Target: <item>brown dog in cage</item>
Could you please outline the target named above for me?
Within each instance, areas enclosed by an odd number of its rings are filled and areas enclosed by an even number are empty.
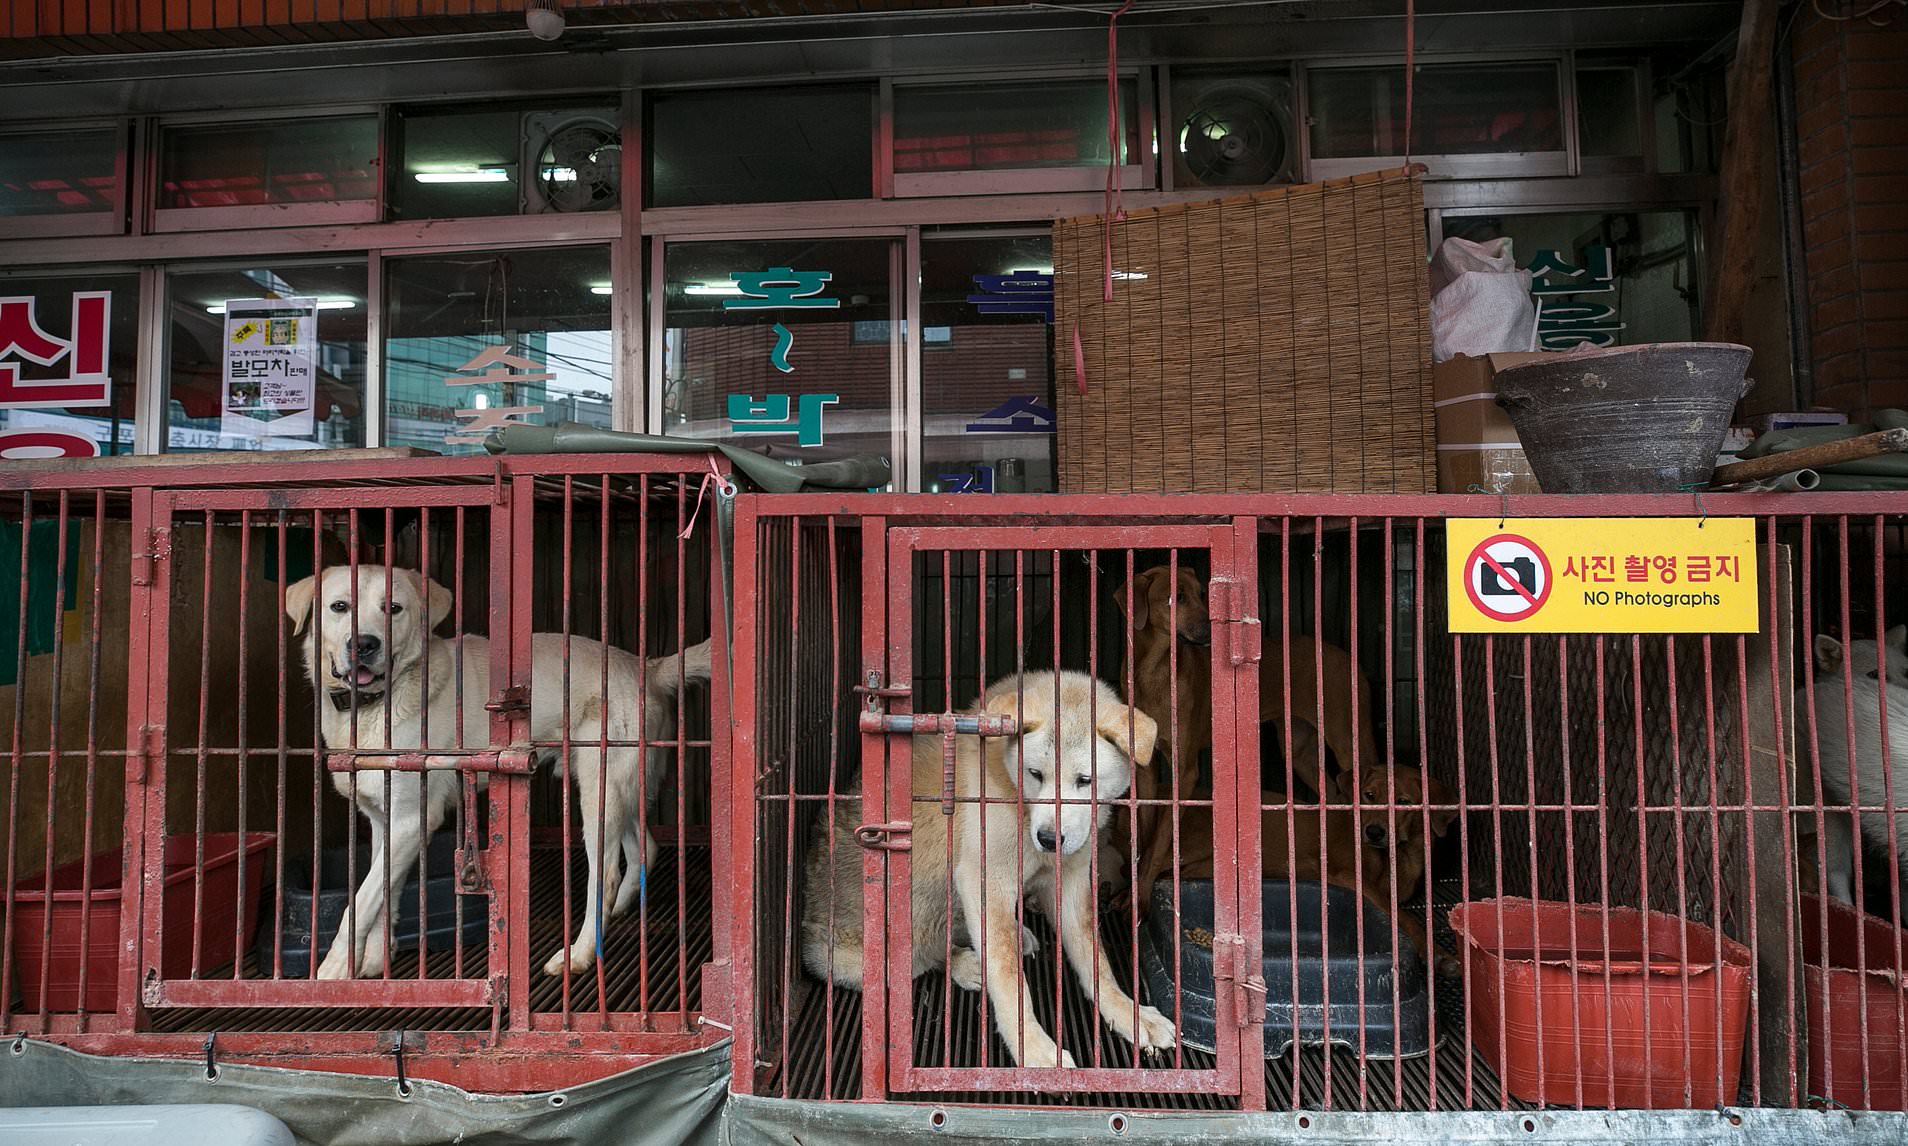
[[[1400,903],[1410,898],[1423,879],[1432,845],[1450,829],[1458,814],[1454,807],[1456,795],[1442,782],[1408,766],[1399,766],[1389,777],[1383,765],[1362,766],[1356,798],[1362,809],[1332,808],[1324,812],[1324,844],[1320,844],[1320,811],[1312,809],[1265,808],[1261,815],[1262,868],[1266,878],[1327,883],[1356,891],[1390,917],[1394,890]],[[1185,808],[1180,840],[1183,878],[1212,878],[1214,867],[1211,811],[1206,805]],[[1395,921],[1422,958],[1429,958],[1429,944],[1420,913],[1400,908]],[[1462,970],[1452,956],[1440,956],[1436,970],[1448,978]],[[1342,775],[1334,791],[1338,799],[1349,804],[1355,795]]]
[[[912,756],[910,936],[914,977],[946,966],[955,985],[987,993],[1000,1036],[1018,1065],[1074,1067],[1074,1059],[1040,1026],[1022,963],[1034,939],[1018,922],[1023,895],[1054,923],[1067,961],[1109,1028],[1144,1052],[1173,1046],[1175,1025],[1152,1006],[1136,1004],[1119,983],[1097,931],[1099,902],[1090,872],[1096,844],[1113,805],[1152,758],[1157,728],[1144,712],[1124,704],[1110,686],[1080,672],[1062,671],[1009,676],[993,685],[970,711],[1019,718],[1019,736],[956,738],[953,814],[944,813],[943,749],[938,737],[917,737]],[[817,977],[860,991],[867,973],[863,956],[863,854],[855,833],[863,822],[858,799],[848,799],[818,821],[806,868],[802,944],[804,965]],[[985,958],[968,945],[968,936],[979,936]]]
[[[328,749],[450,749],[458,745],[460,672],[463,746],[480,749],[490,743],[490,658],[487,639],[467,634],[456,641],[432,635],[453,609],[452,592],[412,571],[360,564],[355,583],[349,566],[331,567],[318,576],[287,586],[284,600],[297,637],[316,615],[315,638],[302,641],[307,676],[322,693],[321,732]],[[566,679],[565,636],[539,632],[532,644],[531,739],[561,739],[568,712],[569,768],[577,783],[588,863],[585,910],[574,943],[550,956],[544,970],[559,975],[565,965],[578,974],[595,962],[603,900],[613,917],[637,899],[642,872],[655,862],[657,848],[644,823],[669,765],[666,748],[596,747],[599,740],[660,742],[675,738],[673,699],[681,685],[710,679],[711,642],[647,661],[608,647],[608,691],[603,690],[605,645],[587,638],[568,637],[569,704],[556,683]],[[372,848],[365,877],[316,976],[322,980],[377,975],[386,969],[385,908],[416,869],[421,850],[458,803],[459,772],[444,768],[374,774],[336,773],[333,787],[356,804],[371,826]],[[478,771],[472,781],[485,787],[488,775]]]
[[[1138,707],[1156,719],[1163,731],[1162,742],[1173,757],[1171,773],[1158,768],[1138,780],[1138,796],[1146,800],[1163,798],[1158,786],[1170,774],[1183,798],[1198,786],[1200,754],[1212,744],[1211,665],[1212,624],[1206,586],[1192,569],[1160,566],[1138,573],[1133,578],[1134,605],[1129,606],[1125,585],[1114,596],[1129,622],[1134,648],[1134,695]],[[1335,796],[1339,785],[1327,779],[1323,750],[1329,748],[1343,776],[1355,766],[1379,761],[1373,722],[1370,685],[1343,649],[1308,636],[1290,635],[1290,713],[1293,730],[1291,757],[1295,775],[1322,796]],[[1152,884],[1171,866],[1172,838],[1168,817],[1156,811],[1140,813],[1140,862],[1135,901],[1148,903]],[[1260,661],[1259,719],[1282,730],[1287,712],[1285,653],[1267,633],[1265,654]],[[1356,680],[1356,720],[1347,682]]]

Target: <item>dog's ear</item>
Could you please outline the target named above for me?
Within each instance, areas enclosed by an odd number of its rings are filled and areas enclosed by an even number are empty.
[[[1151,585],[1157,571],[1150,569],[1135,573],[1132,582],[1133,597],[1136,604],[1128,600],[1127,585],[1122,584],[1115,592],[1115,600],[1122,613],[1127,616],[1131,633],[1143,632],[1151,622]]]
[[[1138,766],[1147,766],[1152,759],[1157,735],[1157,722],[1136,706],[1122,706],[1117,708],[1100,710],[1097,732],[1121,750]]]
[[[451,612],[453,605],[453,595],[448,588],[420,574],[414,574],[417,580],[419,595],[425,600],[430,621],[430,629],[435,630]]]
[[[285,606],[288,617],[293,621],[293,636],[302,635],[308,623],[317,587],[317,580],[315,576],[309,576],[286,587],[285,592]]]
[[[1829,675],[1839,672],[1844,659],[1844,649],[1841,643],[1835,638],[1826,634],[1817,634],[1814,639],[1813,655],[1818,674]]]
[[[1022,734],[1030,734],[1042,727],[1045,722],[1040,719],[1024,715],[1019,706],[1020,697],[1016,692],[1008,691],[988,701],[986,705],[987,710],[997,715],[1020,719],[1020,730]]]

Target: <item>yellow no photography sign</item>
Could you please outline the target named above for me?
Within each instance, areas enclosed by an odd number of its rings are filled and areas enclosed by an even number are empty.
[[[1754,520],[1745,518],[1584,518],[1496,519],[1449,519],[1446,524],[1449,631],[1460,633],[1745,633],[1759,630]]]

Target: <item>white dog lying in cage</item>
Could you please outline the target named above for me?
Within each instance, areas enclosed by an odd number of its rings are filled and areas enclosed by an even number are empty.
[[[1869,640],[1850,641],[1846,648],[1832,636],[1816,635],[1813,650],[1817,679],[1813,682],[1816,738],[1824,800],[1829,805],[1851,805],[1851,755],[1848,744],[1849,710],[1853,704],[1855,805],[1885,808],[1891,798],[1896,809],[1893,847],[1886,812],[1862,812],[1860,837],[1869,852],[1890,857],[1904,886],[1908,886],[1908,723],[1908,627],[1896,626],[1885,633],[1885,680],[1878,677],[1877,645]],[[1830,812],[1823,816],[1825,868],[1822,879],[1829,895],[1854,904],[1854,836],[1849,815]],[[1888,765],[1884,776],[1881,729],[1884,718],[1887,726]],[[1802,730],[1803,758],[1808,760],[1806,724]],[[1797,697],[1806,706],[1809,698],[1805,687]],[[1845,655],[1849,686],[1843,688]]]
[[[329,568],[318,578],[307,578],[286,588],[286,608],[298,636],[317,612],[316,640],[303,641],[306,674],[323,693],[321,731],[327,749],[453,749],[457,744],[459,659],[456,642],[432,635],[454,606],[450,590],[409,570],[390,571],[381,566],[359,565],[354,599],[349,566]],[[598,749],[598,741],[674,740],[674,699],[681,684],[709,680],[711,647],[707,640],[683,652],[651,659],[641,674],[639,657],[617,648],[608,649],[608,692],[603,691],[605,645],[573,636],[569,640],[571,772],[577,782],[588,868],[585,911],[567,960],[573,974],[587,970],[596,958],[603,900],[615,916],[637,899],[641,877],[657,854],[645,823],[668,767],[667,749],[650,746],[640,772],[645,791],[638,793],[639,749],[632,747]],[[455,769],[333,774],[334,788],[356,804],[371,826],[372,849],[363,881],[316,976],[322,980],[377,975],[387,967],[385,908],[415,871],[421,849],[454,808],[462,788]],[[535,633],[532,646],[531,739],[554,740],[563,736],[564,636]],[[462,713],[464,749],[483,749],[490,743],[490,652],[485,637],[462,637]],[[566,951],[558,950],[544,966],[549,974],[562,973]],[[485,787],[488,776],[478,771],[474,782]],[[625,879],[625,862],[638,876]],[[421,743],[427,715],[429,742]]]
[[[943,814],[943,748],[938,736],[917,736],[912,757],[911,936],[913,975],[939,969],[946,961],[952,981],[968,990],[986,990],[1001,1039],[1021,1066],[1074,1066],[1074,1059],[1040,1026],[1021,962],[1034,937],[1018,924],[1017,909],[1024,894],[1055,924],[1063,952],[1109,1028],[1145,1052],[1173,1046],[1175,1025],[1152,1006],[1136,1004],[1118,982],[1097,933],[1098,899],[1088,868],[1112,806],[1131,786],[1135,766],[1151,761],[1157,727],[1150,717],[1125,705],[1111,687],[1080,672],[1060,671],[1057,708],[1053,673],[1033,673],[996,682],[971,712],[1020,717],[1021,737],[957,737],[954,814]],[[859,991],[864,981],[862,867],[859,799],[848,799],[819,821],[805,876],[802,959],[812,974]],[[965,943],[985,932],[985,960]],[[985,847],[980,794],[985,789]]]

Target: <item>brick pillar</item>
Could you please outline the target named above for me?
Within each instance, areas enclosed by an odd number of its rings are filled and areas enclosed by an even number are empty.
[[[1801,205],[1816,404],[1860,415],[1876,407],[1908,407],[1908,8],[1888,5],[1874,14],[1885,27],[1862,20],[1825,20],[1812,4],[1801,4],[1789,43],[1794,65]],[[1861,11],[1867,4],[1824,0],[1823,11]]]

